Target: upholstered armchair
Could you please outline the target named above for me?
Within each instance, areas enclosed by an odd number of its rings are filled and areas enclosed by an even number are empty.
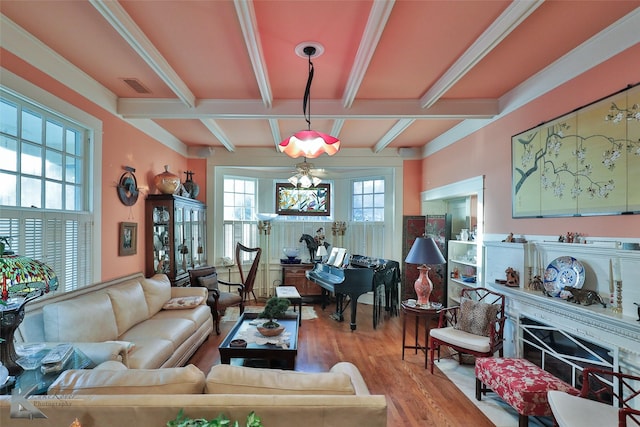
[[[587,427],[614,426],[623,427],[640,425],[640,410],[633,409],[632,405],[637,408],[640,391],[638,387],[640,377],[618,372],[607,371],[597,368],[586,368],[583,370],[581,391],[579,396],[574,396],[561,391],[548,391],[548,400],[556,424],[560,427],[570,427],[574,426]]]
[[[216,332],[220,336],[220,319],[227,307],[236,306],[240,306],[240,313],[244,312],[244,288],[242,284],[234,284],[237,289],[237,293],[221,291],[218,286],[217,273],[215,267],[205,267],[197,269],[189,270],[190,281],[191,287],[206,287],[208,291],[207,305],[210,307]]]
[[[461,291],[459,306],[447,308],[440,311],[438,327],[430,330],[430,370],[433,375],[434,361],[434,354],[436,349],[440,360],[440,346],[450,347],[461,358],[464,353],[478,357],[492,357],[497,351],[501,357],[503,352],[505,313],[505,296],[489,289],[480,287],[481,288],[466,288]]]

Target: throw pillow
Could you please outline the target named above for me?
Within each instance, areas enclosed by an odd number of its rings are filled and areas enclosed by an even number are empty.
[[[209,290],[213,290],[218,289],[218,286],[217,273],[214,273],[206,276],[198,277],[198,281],[199,285],[208,289]]]
[[[163,309],[167,310],[184,309],[188,309],[193,308],[199,305],[203,302],[204,298],[201,296],[191,296],[187,297],[177,297],[173,298],[168,301],[163,305]]]
[[[461,300],[458,322],[454,327],[459,330],[476,335],[485,336],[489,336],[491,325],[491,321],[495,319],[500,308],[498,304],[489,304],[475,301],[465,298]]]

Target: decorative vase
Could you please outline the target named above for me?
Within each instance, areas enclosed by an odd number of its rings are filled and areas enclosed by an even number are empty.
[[[260,325],[256,327],[260,334],[266,337],[272,337],[280,335],[284,330],[284,327],[279,325],[277,327],[269,328],[262,326],[264,325]]]
[[[469,239],[469,230],[467,229],[461,229],[460,235],[460,239],[463,241],[468,241]]]
[[[163,194],[174,194],[178,189],[180,185],[180,180],[178,176],[168,171],[169,166],[164,164],[165,171],[159,174],[154,177],[154,183],[157,189]]]
[[[188,176],[186,180],[183,184],[183,186],[189,194],[190,198],[194,199],[198,196],[199,192],[199,185],[193,181],[193,175],[196,174],[192,171],[187,171],[183,172]]]

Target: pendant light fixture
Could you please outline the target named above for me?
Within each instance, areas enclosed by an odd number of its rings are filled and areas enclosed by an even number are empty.
[[[296,165],[296,174],[290,177],[288,180],[291,184],[297,187],[307,188],[314,187],[321,183],[321,179],[312,175],[311,170],[314,165],[311,163],[307,163],[305,158],[303,162]]]
[[[331,156],[338,152],[340,148],[340,140],[330,135],[317,131],[311,130],[310,95],[310,90],[314,72],[314,66],[310,58],[316,54],[317,48],[311,44],[303,47],[302,51],[308,58],[309,69],[307,82],[303,100],[303,112],[307,125],[307,130],[300,131],[282,141],[278,147],[280,151],[293,158],[297,158],[303,156],[306,158],[315,158],[325,153]]]

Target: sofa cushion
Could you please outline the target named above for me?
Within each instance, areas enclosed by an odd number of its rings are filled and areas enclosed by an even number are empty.
[[[65,395],[143,394],[198,394],[202,393],[205,381],[204,373],[192,364],[184,367],[157,369],[120,369],[69,370],[62,373],[48,389],[48,394]]]
[[[120,285],[114,286],[108,289],[107,292],[111,300],[117,324],[119,336],[137,324],[147,319],[149,315],[149,311],[142,286],[138,281],[134,281]]]
[[[49,342],[99,342],[118,339],[118,331],[111,301],[106,292],[96,292],[56,303],[43,306],[43,320],[45,336],[45,340]]]
[[[165,362],[171,358],[174,354],[176,347],[171,341],[159,338],[155,338],[151,337],[139,339],[137,342],[136,347],[131,353],[127,354],[127,367],[132,368],[146,369],[157,368],[163,366]]]
[[[464,332],[482,336],[489,336],[491,325],[491,321],[496,319],[500,306],[496,304],[489,304],[471,300],[467,298],[462,298],[460,306],[460,313],[458,322],[454,327]]]
[[[222,364],[213,366],[206,378],[205,393],[210,394],[245,394],[296,395],[306,394],[313,395],[354,395],[355,391],[351,383],[349,375],[337,372],[309,373],[272,369],[252,368]]]
[[[165,303],[162,308],[165,310],[186,309],[193,308],[201,304],[204,298],[200,296],[189,296],[187,297],[180,297],[172,298]]]
[[[161,310],[164,303],[168,301],[171,297],[171,284],[168,276],[161,274],[157,274],[150,278],[147,278],[142,281],[142,285],[149,310],[149,317],[151,317]]]

